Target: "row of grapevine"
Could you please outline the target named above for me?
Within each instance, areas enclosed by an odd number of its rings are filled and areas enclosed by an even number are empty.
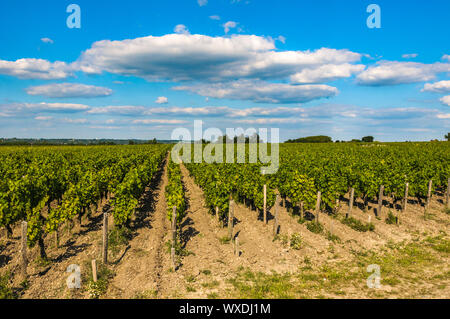
[[[226,163],[215,163],[211,164],[205,163],[185,163],[186,166],[196,182],[204,191],[206,203],[213,213],[216,207],[219,209],[220,218],[224,219],[228,215],[230,195],[236,200],[243,202],[257,209],[262,210],[264,202],[263,191],[263,186],[271,181],[269,176],[261,175],[260,171],[261,163],[244,164]],[[269,208],[275,204],[275,193],[273,189],[268,188],[266,198],[266,204]],[[237,157],[237,149],[235,149],[235,160]],[[248,146],[246,157],[248,158]]]
[[[322,202],[326,208],[333,208],[340,197],[345,195],[350,188],[354,188],[356,197],[361,197],[366,205],[369,200],[378,196],[380,185],[384,185],[386,195],[397,201],[403,199],[407,181],[409,185],[409,195],[417,198],[420,203],[426,198],[428,191],[428,181],[433,180],[433,192],[437,189],[445,189],[450,172],[450,148],[448,142],[434,143],[402,143],[357,145],[351,144],[331,144],[319,145],[289,144],[281,146],[280,157],[281,164],[278,173],[270,177],[272,186],[278,188],[282,195],[290,198],[293,203],[303,202],[306,208],[312,208],[315,202],[316,191],[322,191]]]
[[[119,147],[109,146],[83,147],[27,147],[1,148],[0,153],[0,171],[3,177],[0,181],[0,226],[6,227],[11,234],[13,224],[25,219],[28,223],[28,246],[33,247],[37,242],[41,249],[41,256],[46,258],[43,239],[46,233],[54,232],[65,222],[70,221],[77,216],[80,222],[83,215],[90,215],[92,207],[97,207],[101,201],[108,197],[112,193],[117,193],[115,216],[116,223],[126,223],[131,211],[135,208],[137,193],[142,193],[144,185],[148,182],[167,151],[167,146],[154,145],[150,146]],[[122,205],[130,199],[130,204]]]
[[[179,224],[184,217],[187,204],[184,194],[184,189],[182,181],[182,176],[181,172],[180,165],[173,162],[169,160],[167,168],[168,179],[168,183],[165,188],[165,194],[167,205],[167,215],[169,220],[172,221],[173,207],[176,207],[176,212],[177,218],[176,223]]]
[[[261,163],[232,164],[224,163],[189,163],[185,164],[197,184],[203,189],[207,205],[213,210],[218,206],[222,219],[228,211],[230,193],[237,199],[249,203],[257,209],[263,209],[263,185],[267,183],[267,207],[271,208],[275,199],[274,191],[278,190],[283,198],[289,198],[293,204],[303,203],[305,209],[313,209],[316,202],[317,192],[322,192],[321,201],[323,208],[331,210],[335,208],[338,199],[342,198],[351,188],[355,188],[355,198],[360,197],[365,203],[377,197],[380,185],[384,185],[385,195],[393,198],[397,201],[403,199],[405,191],[405,184],[409,182],[409,195],[423,202],[428,192],[428,181],[433,180],[433,192],[437,189],[445,190],[450,172],[450,148],[448,142],[434,142],[430,143],[396,143],[374,144],[280,144],[280,165],[278,173],[264,176],[260,174]],[[245,157],[248,161],[248,144]]]

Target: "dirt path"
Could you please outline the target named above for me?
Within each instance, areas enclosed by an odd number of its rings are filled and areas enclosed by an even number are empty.
[[[352,209],[351,216],[365,223],[370,222],[376,226],[374,232],[359,232],[344,224],[338,218],[333,218],[325,213],[321,213],[319,218],[321,223],[324,228],[324,233],[320,235],[313,234],[306,229],[306,227],[298,225],[297,218],[288,213],[285,207],[279,207],[280,212],[279,216],[281,228],[290,233],[294,231],[300,231],[303,235],[306,243],[311,244],[315,248],[319,247],[328,232],[332,231],[334,235],[338,236],[341,242],[337,247],[341,247],[340,252],[346,255],[349,251],[356,250],[376,250],[383,249],[388,242],[396,242],[409,241],[420,235],[438,235],[444,229],[448,229],[449,223],[449,216],[442,211],[442,199],[435,195],[432,199],[427,220],[424,220],[424,208],[417,205],[409,204],[405,213],[400,212],[388,207],[388,203],[385,202],[381,213],[378,219],[375,214],[373,204],[368,212],[364,212],[359,206],[355,204]],[[394,225],[387,224],[385,220],[389,211],[393,212],[395,216],[399,216],[400,224]],[[344,200],[341,205],[337,215],[343,218],[348,211],[348,204]]]
[[[186,256],[182,257],[180,267],[175,273],[171,272],[165,275],[163,279],[164,285],[167,288],[161,296],[171,298],[183,297],[190,298],[205,298],[210,294],[214,293],[217,289],[222,289],[227,286],[226,281],[232,274],[233,269],[239,265],[238,257],[234,256],[231,244],[221,244],[220,238],[226,236],[226,231],[220,227],[208,210],[205,206],[202,190],[194,183],[187,170],[184,166],[181,166],[183,182],[185,189],[185,195],[188,202],[188,207],[181,228],[181,239],[183,246],[183,250]]]
[[[222,262],[218,263],[232,268],[242,266],[251,268],[255,271],[270,272],[271,270],[282,271],[293,271],[297,269],[299,260],[303,253],[295,251],[284,246],[278,241],[274,241],[272,229],[270,225],[264,226],[262,222],[257,219],[257,213],[238,203],[234,203],[234,238],[239,237],[240,249],[240,257],[234,256],[232,243],[220,244],[220,239],[227,237],[228,231],[226,228],[219,228],[214,216],[209,213],[209,209],[204,207],[203,191],[197,186],[189,175],[187,169],[183,167],[182,169],[190,205],[190,216],[193,222],[193,226],[198,230],[201,236],[197,235],[193,238],[199,242],[195,245],[193,240],[189,241],[187,247],[191,247],[203,254],[207,260],[214,260],[219,257]],[[202,242],[204,242],[204,246],[209,247],[207,251],[201,251],[202,247]],[[229,265],[226,265],[228,258],[230,261]],[[215,254],[209,257],[210,252]],[[228,272],[233,271],[233,269],[228,269]],[[199,262],[203,265],[203,260]],[[224,259],[220,257],[229,257]]]
[[[144,204],[140,210],[136,213],[137,216],[133,223],[136,230],[135,237],[130,241],[126,252],[113,268],[115,275],[110,283],[106,298],[126,298],[149,297],[160,297],[162,278],[165,270],[169,268],[169,265],[164,243],[167,239],[169,227],[166,211],[165,188],[167,184],[167,165],[164,163],[164,169],[158,185],[149,189],[143,199]]]

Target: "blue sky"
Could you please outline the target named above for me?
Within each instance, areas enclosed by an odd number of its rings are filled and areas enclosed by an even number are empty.
[[[194,120],[203,120],[205,127],[279,128],[282,140],[310,135],[323,134],[346,140],[371,135],[382,141],[424,140],[441,139],[450,130],[450,1],[336,1],[193,0],[173,1],[1,1],[0,10],[0,137],[75,138],[116,138],[169,139],[173,130],[178,127],[192,128]],[[73,2],[81,8],[81,28],[68,28],[66,7]],[[366,7],[373,2],[381,8],[381,28],[368,28]]]

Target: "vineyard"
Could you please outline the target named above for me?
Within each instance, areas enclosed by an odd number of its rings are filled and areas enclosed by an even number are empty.
[[[263,163],[243,164],[217,163],[175,163],[170,159],[171,145],[21,147],[0,147],[0,277],[0,297],[10,298],[321,298],[450,297],[450,240],[448,236],[450,221],[450,147],[448,142],[424,143],[367,143],[280,144],[280,169],[274,174],[260,174]],[[366,284],[367,266],[376,264],[381,267],[381,289],[370,289]],[[81,288],[69,288],[70,265],[79,265]]]

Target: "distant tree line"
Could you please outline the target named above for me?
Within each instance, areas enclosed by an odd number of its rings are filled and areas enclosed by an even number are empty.
[[[122,145],[127,144],[131,145],[136,144],[154,144],[168,142],[173,142],[171,141],[158,141],[154,138],[151,140],[125,140],[103,139],[36,139],[6,138],[0,138],[0,146],[48,146],[71,145],[77,146],[100,145]]]
[[[291,139],[286,141],[285,143],[330,143],[332,142],[332,138],[328,136],[320,135],[316,136],[311,136],[295,139]]]
[[[286,143],[331,143],[333,142],[331,137],[323,135],[320,135],[316,136],[311,136],[295,139],[290,139],[285,142]],[[353,139],[349,142],[361,142],[370,143],[374,141],[374,137],[372,136],[366,136],[361,139],[361,140],[357,139]],[[347,142],[345,141],[336,140],[336,143],[343,142]]]
[[[238,136],[230,137],[226,135],[218,137],[218,138],[215,143],[235,143],[235,144],[243,142],[247,144],[251,141],[252,143],[254,142],[259,143],[260,141],[260,137],[258,134],[254,134],[251,136],[245,136],[242,134]]]

